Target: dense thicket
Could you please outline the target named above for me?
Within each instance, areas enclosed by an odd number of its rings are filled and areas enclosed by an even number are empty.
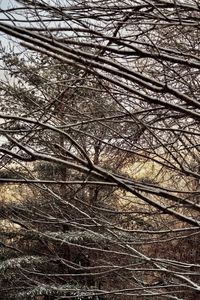
[[[5,72],[1,80],[0,106],[1,158],[0,183],[2,184],[0,270],[0,299],[107,299],[198,299],[200,290],[199,279],[200,258],[198,245],[200,218],[199,189],[200,83],[199,79],[200,59],[199,39],[200,9],[197,1],[67,1],[24,1],[20,0],[6,6],[2,3],[0,28],[3,39],[10,39],[10,48],[3,42],[1,54],[1,65]],[[22,195],[20,201],[9,201],[9,191],[14,190]]]

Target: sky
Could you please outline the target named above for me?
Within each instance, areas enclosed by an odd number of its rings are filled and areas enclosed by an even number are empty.
[[[4,9],[8,8],[12,6],[14,5],[12,4],[16,5],[16,1],[14,0],[0,0],[0,8],[1,10]],[[1,17],[2,19],[2,14]]]
[[[2,21],[6,19],[7,19],[7,18],[3,12],[1,11],[6,9],[8,8],[14,6],[12,5],[16,5],[16,1],[12,0],[0,0],[0,21]],[[7,39],[5,34],[2,34],[0,31],[0,42],[3,48],[7,48],[8,50],[9,44],[9,40]],[[4,71],[0,69],[0,79],[4,79],[5,78],[4,75]],[[1,59],[0,61],[0,66],[1,64]]]

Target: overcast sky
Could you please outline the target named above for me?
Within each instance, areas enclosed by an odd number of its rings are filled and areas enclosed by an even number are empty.
[[[0,21],[2,21],[6,19],[8,19],[8,17],[1,11],[6,9],[13,6],[14,4],[16,7],[16,1],[14,0],[0,0]],[[0,32],[0,41],[2,46],[6,48],[10,47],[9,46],[9,42],[5,34],[4,34]],[[4,77],[4,72],[1,68],[0,70],[0,79],[3,79]],[[1,66],[1,62],[0,60],[0,64]]]
[[[8,7],[13,6],[11,5],[16,4],[16,1],[14,0],[0,0],[0,8],[2,9],[6,9]]]

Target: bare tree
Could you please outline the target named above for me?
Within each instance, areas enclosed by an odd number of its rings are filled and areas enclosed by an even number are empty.
[[[9,74],[9,82],[1,81],[1,132],[5,140],[0,149],[2,156],[2,184],[13,183],[27,185],[27,193],[33,193],[22,203],[2,206],[2,217],[20,226],[17,230],[2,231],[2,263],[0,269],[3,275],[0,298],[7,295],[12,299],[35,299],[39,296],[49,299],[146,299],[197,299],[200,291],[198,239],[199,233],[199,179],[200,175],[199,162],[199,95],[199,31],[200,17],[198,1],[73,1],[17,1],[11,8],[2,9],[1,32],[20,45],[13,55],[2,50],[2,59]]]

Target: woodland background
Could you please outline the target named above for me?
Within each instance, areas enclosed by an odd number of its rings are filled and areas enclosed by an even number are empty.
[[[172,0],[149,1],[61,0],[19,0],[15,1],[0,1],[1,64],[0,95],[0,177],[0,299],[48,300],[71,299],[87,300],[117,299],[168,299],[187,300],[198,299],[200,295],[200,252],[199,248],[200,216],[199,184],[200,174],[200,48],[199,44],[200,30],[200,1]]]

